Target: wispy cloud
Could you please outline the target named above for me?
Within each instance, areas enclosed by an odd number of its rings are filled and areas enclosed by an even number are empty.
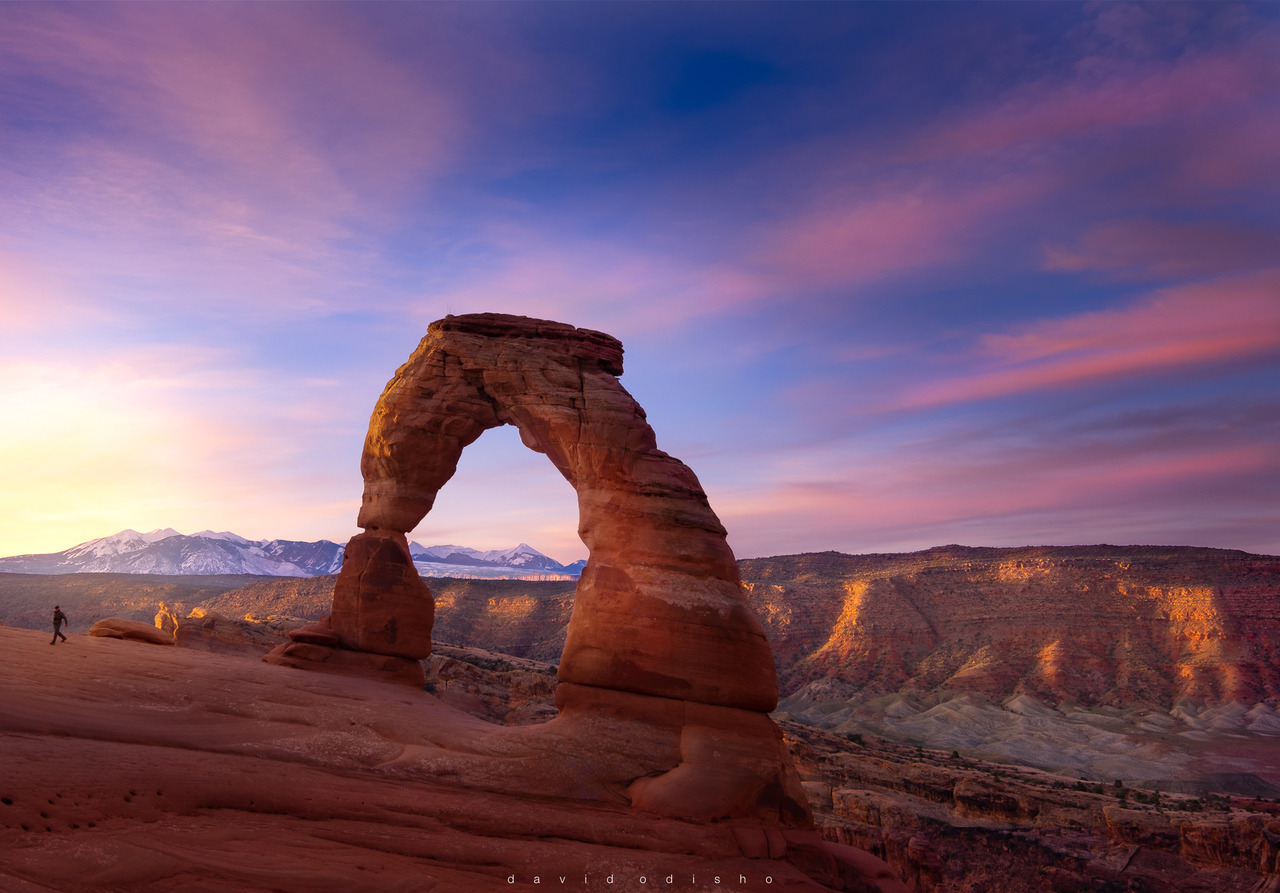
[[[693,320],[703,320],[747,306],[768,294],[767,282],[747,271],[712,261],[701,265],[680,257],[580,235],[557,238],[509,224],[489,242],[498,249],[482,270],[467,276],[462,287],[438,287],[431,290],[421,313],[423,324],[444,312],[456,313],[494,311],[574,321],[575,325],[640,336],[655,330],[679,329]]]
[[[941,181],[941,172],[932,172],[920,179],[848,191],[845,198],[825,199],[800,214],[767,226],[747,262],[771,273],[779,290],[838,284],[850,286],[894,278],[960,260],[997,227],[1001,216],[1034,203],[1045,195],[1051,184],[1038,175],[1012,171],[983,182]]]
[[[891,403],[896,408],[920,408],[988,399],[1035,390],[1089,384],[1120,378],[1189,371],[1208,364],[1240,362],[1280,350],[1280,271],[1267,271],[1252,276],[1167,288],[1132,306],[1030,324],[1008,332],[983,335],[967,361],[962,358],[934,380],[908,388]]]
[[[75,244],[81,275],[98,286],[113,280],[152,281],[167,273],[171,279],[150,300],[170,301],[182,278],[203,277],[204,288],[259,314],[313,308],[335,299],[335,287],[367,276],[376,251],[368,231],[396,223],[405,212],[404,197],[423,195],[454,156],[467,131],[464,114],[441,78],[423,78],[419,62],[380,54],[365,22],[342,6],[317,7],[304,17],[278,6],[141,7],[116,5],[18,10],[5,28],[0,74],[31,85],[14,114],[35,118],[35,124],[10,131],[0,185],[23,223],[0,229],[0,241],[54,268],[54,252]],[[147,298],[146,288],[134,290],[134,301]]]
[[[1275,552],[1280,474],[1279,417],[1260,406],[1241,403],[1226,406],[1195,404],[1144,419],[1113,411],[1092,420],[1024,417],[993,433],[977,419],[935,419],[919,427],[931,436],[912,436],[909,432],[871,431],[843,441],[751,455],[755,486],[716,491],[714,503],[731,533],[732,546],[742,556],[828,549],[867,551],[924,548],[946,542],[1004,545],[1082,542],[1158,542],[1220,545]],[[1231,506],[1207,524],[1207,505]],[[821,530],[806,520],[823,518]],[[1210,541],[1208,528],[1219,529]]]
[[[965,110],[931,131],[915,150],[923,157],[939,158],[1042,144],[1057,144],[1069,139],[1163,125],[1181,126],[1223,106],[1236,107],[1261,102],[1273,104],[1278,75],[1274,62],[1277,34],[1262,34],[1252,45],[1167,60],[1134,62],[1123,55],[1082,58],[1068,80],[1046,78],[1013,87],[995,103]]]
[[[1227,221],[1180,223],[1150,219],[1136,219],[1101,223],[1087,230],[1073,246],[1049,245],[1045,250],[1046,269],[1061,272],[1099,272],[1115,278],[1164,279],[1201,278],[1241,273],[1274,265],[1280,256],[1280,232]]]
[[[1280,174],[1260,162],[1276,144],[1280,117],[1280,34],[1271,29],[1256,36],[1247,46],[1136,61],[1115,50],[1080,60],[1077,66],[955,104],[892,137],[865,138],[856,128],[774,148],[767,165],[755,159],[754,180],[771,185],[773,200],[788,209],[746,227],[742,261],[774,278],[775,292],[833,285],[851,287],[985,262],[1018,245],[1038,228],[1047,234],[1083,227],[1077,242],[1050,241],[1046,259],[1054,270],[1109,269],[1169,278],[1240,271],[1274,256],[1276,235],[1265,228],[1220,219],[1224,188],[1280,189]],[[1121,216],[1136,203],[1195,215],[1192,222]],[[1111,223],[1097,223],[1099,213],[1112,217]],[[1006,253],[1006,263],[1027,262]]]

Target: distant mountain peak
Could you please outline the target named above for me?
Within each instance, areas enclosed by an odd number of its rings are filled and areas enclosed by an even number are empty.
[[[562,578],[579,576],[581,568],[576,565],[563,565],[524,542],[514,547],[482,551],[473,548],[449,544],[424,546],[416,542],[410,542],[410,553],[419,571],[425,576],[449,577],[470,576],[493,578],[557,577]]]
[[[156,539],[160,539],[175,535],[181,535],[178,531],[171,527],[169,528],[158,528],[149,532],[145,536]]]
[[[245,574],[275,576],[322,576],[339,572],[344,547],[331,541],[303,542],[277,539],[253,541],[232,532],[207,529],[188,536],[170,528],[158,528],[144,534],[130,528],[56,553],[0,558],[0,572],[46,574],[92,573],[177,574]],[[551,576],[564,579],[578,576],[582,563],[564,566],[523,542],[514,548],[483,551],[451,544],[426,547],[410,542],[410,552],[420,573],[427,576],[468,576],[521,578]]]
[[[243,544],[250,544],[252,541],[233,533],[227,531],[219,532],[215,532],[211,530],[205,530],[192,535],[196,537],[221,540]]]
[[[88,541],[61,552],[0,558],[0,572],[46,574],[91,573],[117,573],[173,575],[196,574],[245,574],[269,576],[317,576],[335,573],[341,567],[342,546],[326,541],[315,543],[290,543],[282,541],[255,542],[233,533],[206,530],[191,536],[184,535],[171,528],[160,528],[146,533],[126,529],[110,536]]]

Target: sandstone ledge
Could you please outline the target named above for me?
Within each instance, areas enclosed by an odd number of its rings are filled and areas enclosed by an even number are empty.
[[[119,618],[107,618],[94,623],[88,632],[88,636],[132,640],[156,645],[173,646],[175,642],[172,636],[154,626],[137,621]]]
[[[882,863],[802,829],[788,829],[746,818],[710,823],[657,817],[614,803],[469,787],[457,773],[416,771],[425,752],[478,759],[466,750],[468,739],[496,728],[450,709],[426,693],[354,677],[300,672],[231,656],[173,648],[137,649],[109,639],[75,636],[75,648],[49,648],[42,632],[0,628],[0,744],[8,762],[0,784],[0,889],[17,891],[279,891],[543,890],[551,877],[590,878],[582,890],[652,891],[654,878],[678,877],[677,890],[715,890],[711,877],[745,877],[759,889],[799,891],[847,890],[906,893]],[[548,752],[537,768],[547,772],[564,771]]]

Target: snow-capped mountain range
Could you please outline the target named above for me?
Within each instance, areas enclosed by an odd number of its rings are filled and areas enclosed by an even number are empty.
[[[202,531],[188,536],[166,527],[143,534],[130,529],[55,553],[0,558],[0,572],[44,574],[90,573],[119,573],[173,575],[202,574],[245,574],[279,576],[321,576],[339,572],[344,546],[326,540],[307,542],[280,540],[253,541],[229,532]],[[492,578],[577,577],[585,561],[565,566],[523,543],[513,549],[482,551],[455,545],[422,546],[411,542],[410,552],[420,573],[426,576],[468,576]]]

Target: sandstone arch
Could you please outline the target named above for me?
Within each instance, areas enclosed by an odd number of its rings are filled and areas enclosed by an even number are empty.
[[[449,317],[432,324],[421,344],[384,390],[373,413],[361,463],[366,486],[358,522],[368,540],[398,543],[429,512],[437,493],[454,474],[461,452],[487,428],[514,424],[526,446],[545,454],[578,493],[579,534],[591,553],[578,592],[559,673],[562,682],[768,712],[777,705],[775,668],[765,635],[741,594],[736,564],[721,525],[691,469],[659,450],[642,408],[620,384],[623,346],[611,336],[558,323],[492,314]],[[400,623],[389,637],[382,607],[394,596],[381,591],[379,610],[367,611],[368,582],[357,588],[354,564],[335,599],[333,619],[338,638],[355,649],[423,657],[428,647],[422,623]],[[422,592],[408,579],[402,586],[404,614],[413,617]],[[390,543],[375,547],[387,555]]]
[[[609,335],[556,322],[497,314],[476,314],[439,319],[386,387],[374,409],[360,465],[366,484],[358,522],[365,532],[351,539],[335,589],[331,628],[305,632],[272,660],[299,666],[297,649],[322,649],[320,660],[335,668],[361,651],[394,672],[429,654],[433,611],[430,593],[412,565],[405,534],[418,525],[455,471],[461,452],[487,428],[514,424],[526,446],[545,454],[578,493],[579,534],[591,553],[577,591],[559,674],[556,720],[517,731],[477,729],[412,758],[417,765],[467,777],[468,783],[562,795],[626,799],[636,806],[668,814],[708,818],[761,813],[792,823],[808,821],[804,798],[777,727],[766,714],[777,705],[776,670],[764,631],[747,606],[723,528],[691,469],[659,449],[643,410],[621,385],[623,345]]]

